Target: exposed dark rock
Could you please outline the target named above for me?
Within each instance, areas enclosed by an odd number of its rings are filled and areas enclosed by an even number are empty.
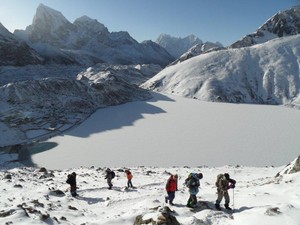
[[[266,215],[271,216],[275,216],[281,214],[281,212],[280,212],[278,207],[274,207],[272,208],[268,208],[265,213]]]

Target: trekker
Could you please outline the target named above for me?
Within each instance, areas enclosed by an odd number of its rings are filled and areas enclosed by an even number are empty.
[[[232,210],[229,206],[230,198],[228,193],[228,189],[233,188],[235,188],[236,181],[233,179],[231,179],[229,174],[227,173],[223,174],[220,174],[217,176],[217,180],[215,184],[217,188],[217,192],[218,196],[216,201],[215,206],[217,210],[221,210],[220,205],[221,202],[224,196],[225,199],[225,203],[224,205],[227,210]]]
[[[130,170],[125,170],[125,171],[127,178],[127,185],[128,189],[129,187],[133,188],[132,181],[131,181],[133,177],[132,172],[131,174]]]
[[[204,178],[202,173],[191,173],[187,179],[185,181],[186,186],[190,189],[189,190],[190,196],[187,203],[187,207],[193,208],[195,207],[197,203],[197,199],[196,195],[198,194],[199,190],[200,183],[200,179]]]
[[[70,184],[70,192],[73,198],[74,197],[78,196],[78,194],[76,192],[77,187],[76,182],[76,173],[74,172],[70,174],[68,174],[66,183]]]
[[[167,195],[165,198],[165,202],[168,203],[168,200],[171,205],[175,205],[173,203],[173,201],[175,197],[175,191],[178,191],[178,176],[176,173],[175,175],[171,175],[167,181],[166,185],[166,189],[168,197]]]
[[[105,179],[107,179],[107,183],[109,187],[110,188],[107,188],[111,190],[113,186],[112,181],[112,180],[115,176],[114,170],[113,172],[111,169],[107,168],[106,173]]]

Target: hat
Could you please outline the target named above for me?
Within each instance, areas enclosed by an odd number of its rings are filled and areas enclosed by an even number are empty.
[[[175,173],[174,178],[178,178],[178,175],[176,174]]]
[[[228,173],[225,173],[224,176],[227,180],[231,177],[230,176]]]

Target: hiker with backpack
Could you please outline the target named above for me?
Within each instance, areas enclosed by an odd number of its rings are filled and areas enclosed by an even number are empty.
[[[76,182],[76,173],[74,172],[70,174],[68,174],[67,178],[66,183],[70,184],[70,192],[73,198],[74,197],[78,196],[78,195],[76,191],[77,187]]]
[[[173,201],[175,197],[175,191],[179,190],[178,189],[178,176],[176,173],[175,175],[171,175],[167,181],[166,185],[166,189],[168,197],[167,195],[165,198],[165,202],[168,203],[168,200],[171,205],[175,205],[173,203]]]
[[[232,210],[229,206],[230,198],[228,192],[228,190],[232,188],[233,190],[235,187],[236,181],[233,179],[231,179],[229,174],[227,173],[223,174],[219,174],[217,177],[217,180],[215,184],[217,188],[217,192],[218,196],[216,201],[215,206],[217,210],[221,210],[220,205],[221,202],[224,196],[225,199],[225,203],[224,205],[227,210]]]
[[[107,179],[107,183],[109,187],[110,188],[107,188],[111,190],[113,185],[112,182],[112,180],[115,176],[115,172],[108,168],[107,167],[105,179]]]
[[[128,170],[125,170],[126,175],[127,179],[127,185],[128,189],[129,187],[133,188],[132,181],[131,181],[133,177],[132,172],[131,174],[130,170],[126,169]]]
[[[196,195],[198,194],[200,185],[200,179],[204,178],[202,173],[191,173],[185,181],[185,185],[189,188],[189,191],[190,195],[187,203],[187,207],[193,208],[195,207],[197,203],[197,199]]]

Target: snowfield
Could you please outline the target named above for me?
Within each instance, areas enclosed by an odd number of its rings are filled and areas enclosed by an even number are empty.
[[[278,106],[236,104],[214,103],[204,102],[197,100],[156,93],[153,93],[153,99],[146,101],[137,101],[99,110],[77,127],[59,136],[54,137],[39,145],[54,145],[53,149],[43,148],[38,150],[34,149],[29,150],[32,154],[30,158],[37,166],[44,166],[51,169],[61,169],[84,166],[107,166],[111,167],[122,166],[156,166],[160,167],[179,166],[217,166],[232,165],[255,166],[283,166],[299,155],[300,141],[299,137],[300,129],[300,117],[299,110]]]
[[[125,190],[127,181],[123,168],[114,168],[117,176],[113,180],[114,188],[108,191],[105,178],[105,168],[91,167],[84,167],[60,170],[49,170],[41,173],[39,169],[29,167],[12,169],[7,171],[0,171],[0,178],[1,191],[0,200],[0,224],[6,224],[24,225],[31,224],[74,224],[97,225],[133,225],[137,216],[141,215],[144,220],[151,218],[156,221],[167,205],[171,209],[171,215],[175,216],[178,222],[183,225],[214,225],[218,224],[227,225],[235,225],[239,224],[248,225],[260,224],[269,225],[280,225],[284,224],[299,225],[300,217],[300,197],[299,193],[300,183],[300,174],[298,173],[275,177],[276,173],[280,171],[283,167],[239,167],[225,166],[217,168],[211,167],[194,168],[174,167],[163,168],[151,167],[134,167],[130,168],[133,175],[133,185],[137,188]],[[229,192],[231,199],[230,206],[234,208],[233,213],[226,211],[215,211],[214,206],[216,195],[215,181],[217,174],[227,172],[238,182],[233,192],[231,188]],[[201,172],[205,175],[201,181],[201,188],[198,196],[199,208],[192,210],[185,206],[189,195],[187,188],[182,184],[190,172]],[[170,173],[177,173],[179,177],[179,189],[176,193],[175,205],[171,206],[165,203],[164,198],[166,193],[164,188]],[[76,171],[79,198],[72,198],[68,190],[69,185],[65,183],[67,174]]]

